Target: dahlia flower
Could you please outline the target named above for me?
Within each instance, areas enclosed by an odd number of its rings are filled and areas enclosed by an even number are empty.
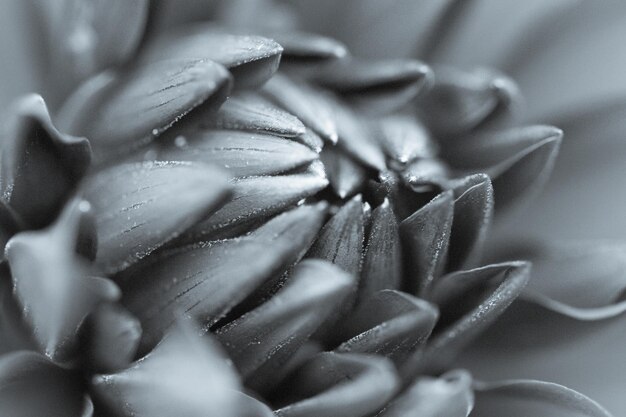
[[[518,47],[499,62],[475,66],[468,54],[488,57],[489,52],[455,42],[459,32],[469,39],[485,2],[421,1],[211,1],[139,0],[77,1],[12,3],[38,41],[25,43],[35,52],[32,72],[45,72],[36,94],[23,95],[7,107],[1,155],[0,244],[0,416],[354,416],[612,416],[604,406],[576,390],[589,375],[545,375],[550,352],[561,353],[618,322],[626,307],[623,243],[557,240],[527,220],[522,231],[514,222],[533,218],[532,201],[552,172],[563,137],[560,127],[534,122],[553,118],[533,88],[550,89],[550,80],[534,82],[543,72],[533,66],[533,41],[570,37],[570,25],[555,34],[555,15],[583,23],[591,8],[567,1],[519,7],[518,25],[503,24],[502,38],[485,42],[496,50]],[[579,110],[584,117],[561,117],[565,127],[600,119],[598,107]],[[521,69],[520,85],[502,69]],[[597,10],[617,14],[625,8],[607,4]],[[620,411],[619,397],[613,394],[610,409]],[[528,82],[536,95],[523,98]],[[550,61],[551,48],[536,52]],[[591,354],[576,361],[597,363]],[[566,175],[557,163],[557,179]]]

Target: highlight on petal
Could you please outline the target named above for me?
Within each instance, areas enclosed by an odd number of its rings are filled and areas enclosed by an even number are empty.
[[[431,86],[433,75],[429,67],[419,61],[406,60],[361,61],[353,59],[345,59],[338,62],[321,71],[313,77],[316,83],[337,92],[346,100],[363,112],[373,114],[389,113],[405,105],[412,100],[426,87]]]
[[[454,370],[446,373],[437,378],[424,376],[419,378],[397,398],[395,399],[380,412],[376,417],[402,417],[409,416],[432,417],[467,417],[474,408],[474,394],[472,388],[472,378],[468,372],[461,370]],[[502,415],[508,415],[505,409]]]
[[[350,198],[360,190],[365,184],[367,174],[364,167],[336,147],[330,145],[325,147],[320,154],[320,158],[323,164],[331,186],[335,193],[342,199]]]
[[[157,159],[169,161],[188,161],[212,164],[219,167],[235,177],[244,177],[277,174],[300,167],[318,159],[318,154],[306,146],[292,140],[271,135],[233,130],[199,130],[176,136],[173,140],[161,141],[157,149]]]
[[[16,296],[23,309],[26,322],[30,325],[35,339],[46,355],[56,361],[65,361],[71,359],[75,352],[77,341],[76,332],[86,316],[96,308],[100,303],[114,301],[120,297],[119,289],[109,280],[89,276],[89,269],[85,260],[75,253],[76,242],[82,214],[88,207],[85,203],[74,199],[64,210],[57,221],[47,229],[19,233],[10,240],[6,247],[5,255],[10,267]]]
[[[57,417],[80,416],[84,410],[85,402],[83,394],[83,385],[80,374],[61,368],[35,352],[18,351],[0,356],[0,415],[14,417],[25,417],[42,416]]]
[[[402,251],[399,231],[399,226],[389,200],[385,199],[382,204],[373,211],[364,255],[360,282],[357,296],[359,301],[383,289],[399,289],[403,278]]]
[[[256,94],[248,93],[243,93],[229,97],[220,108],[215,116],[205,121],[201,127],[213,127],[221,129],[229,129],[250,131],[292,138],[305,134],[305,127],[298,118],[283,110],[277,107],[267,100]]]
[[[437,307],[430,303],[398,291],[388,290],[382,290],[365,299],[337,328],[335,337],[344,341],[334,350],[338,352],[367,353],[385,356],[391,359],[400,366],[407,356],[423,346],[434,327],[438,317]]]
[[[296,351],[327,317],[335,312],[345,297],[351,290],[353,279],[339,268],[325,261],[311,259],[300,262],[294,269],[284,286],[264,304],[223,327],[217,331],[218,340],[223,344],[248,387],[258,392],[266,392],[280,382],[276,376]]]
[[[345,45],[338,40],[317,34],[313,33],[294,31],[291,30],[286,32],[267,31],[263,34],[278,42],[284,49],[282,55],[281,66],[299,65],[314,65],[325,64],[346,57],[349,53]]]
[[[418,295],[427,294],[436,278],[443,273],[446,263],[450,236],[453,222],[454,204],[452,192],[448,191],[438,195],[427,204],[400,223],[400,232],[403,244],[406,249],[402,252],[406,263],[405,273],[411,274],[405,278],[409,281],[407,284],[410,290]]]
[[[507,256],[522,256],[533,263],[533,271],[528,285],[522,294],[522,298],[564,315],[580,320],[599,320],[618,316],[626,311],[626,247],[621,242],[601,241],[558,241],[550,243],[536,243],[507,250]]]
[[[209,60],[220,64],[229,69],[235,79],[235,88],[240,89],[258,87],[271,78],[278,68],[283,50],[282,46],[272,40],[258,36],[239,35],[227,33],[224,29],[208,24],[196,24],[172,30],[163,34],[147,44],[140,57],[142,61],[148,63],[166,59],[199,60]]]
[[[86,81],[66,102],[60,113],[61,125],[71,133],[88,135],[93,148],[96,161],[100,163],[126,155],[130,150],[134,150],[148,143],[194,109],[211,99],[219,103],[224,101],[232,83],[231,76],[223,66],[211,61],[169,59],[145,64],[138,63],[115,73],[103,73]]]
[[[312,243],[321,227],[325,216],[326,205],[321,204],[314,206],[305,205],[277,216],[247,236],[235,239],[208,242],[167,250],[148,258],[145,262],[127,270],[117,277],[123,292],[123,304],[140,319],[143,329],[143,337],[140,351],[144,351],[157,343],[164,333],[174,322],[177,310],[197,319],[207,328],[214,324],[267,280],[281,274],[302,257]]]
[[[140,260],[214,211],[228,195],[229,187],[225,176],[219,171],[206,165],[181,162],[146,162],[117,165],[95,174],[87,180],[83,187],[85,198],[89,200],[93,206],[96,217],[99,245],[96,263],[105,273],[113,273],[121,270]]]
[[[125,417],[170,417],[176,415],[195,417],[239,416],[239,396],[236,392],[239,388],[239,383],[233,371],[227,363],[217,344],[206,337],[200,338],[187,323],[179,323],[151,353],[135,362],[131,367],[116,373],[93,376],[91,385],[94,395],[109,413]]]
[[[475,266],[482,254],[482,249],[485,242],[493,214],[494,197],[491,182],[487,175],[480,176],[481,181],[469,186],[466,190],[454,190],[460,194],[454,201],[454,218],[451,233],[447,269],[451,271]]]
[[[394,367],[389,360],[373,356],[354,354],[341,354],[325,352],[314,357],[295,372],[284,385],[282,394],[287,405],[275,411],[276,415],[282,417],[332,417],[340,415],[347,417],[359,417],[377,412],[395,393],[398,387],[398,381]]]
[[[380,140],[383,148],[387,156],[397,168],[401,169],[413,161],[418,158],[430,158],[435,156],[436,146],[428,132],[416,118],[402,115],[391,115],[381,119],[378,123],[378,128],[380,131]]]
[[[482,68],[469,72],[465,72],[450,68],[436,68],[436,73],[434,86],[421,100],[419,106],[419,113],[429,128],[436,136],[444,138],[463,134],[488,124],[494,124],[509,116],[519,106],[520,94],[514,82],[510,79],[491,70]]]
[[[233,198],[207,219],[199,223],[182,236],[181,241],[187,242],[205,240],[213,240],[221,238],[237,236],[273,216],[324,189],[329,184],[323,172],[314,167],[315,162],[307,171],[290,175],[253,177],[237,179],[232,182]]]
[[[60,212],[67,199],[74,193],[75,189],[89,167],[91,156],[90,146],[87,139],[70,136],[60,132],[53,124],[42,96],[31,94],[18,101],[14,106],[14,113],[8,123],[7,141],[3,144],[1,185],[2,197],[10,208],[18,225],[30,228],[41,228],[49,225]]]
[[[595,401],[578,392],[556,383],[533,380],[523,380],[519,379],[489,382],[475,381],[474,386],[476,394],[476,403],[475,410],[479,416],[494,417],[505,414],[512,417],[519,417],[531,415],[548,415],[556,417],[562,416],[583,417],[612,417],[611,413]]]
[[[417,159],[411,163],[403,170],[402,175],[404,183],[416,193],[429,192],[440,190],[448,189],[451,182],[450,178],[451,174],[450,170],[444,161],[436,158],[424,158]]]
[[[308,127],[327,141],[332,143],[336,143],[338,139],[337,127],[331,111],[327,106],[322,94],[314,89],[313,87],[300,80],[294,81],[282,74],[277,74],[268,81],[263,87],[261,92],[280,106],[297,117]]]
[[[519,296],[529,279],[530,271],[530,263],[517,261],[503,264],[498,264],[455,273],[440,279],[433,289],[431,297],[440,307],[441,316],[433,336],[429,342],[423,357],[414,357],[412,366],[407,366],[406,374],[411,375],[418,369],[438,369],[452,359],[458,352],[472,341],[506,310],[511,303]]]

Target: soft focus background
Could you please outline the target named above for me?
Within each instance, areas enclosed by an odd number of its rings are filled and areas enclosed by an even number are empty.
[[[460,15],[451,20],[436,50],[430,54],[431,60],[464,67],[494,66],[506,72],[518,82],[527,102],[526,119],[534,122],[551,123],[563,128],[566,134],[554,174],[543,193],[522,211],[518,210],[500,219],[493,233],[504,240],[526,235],[548,238],[626,238],[626,40],[626,1],[538,0],[469,0]],[[525,346],[522,340],[509,339],[493,345],[495,353],[489,359],[490,363],[477,375],[490,378],[529,377],[558,382],[579,390],[604,404],[618,415],[620,410],[626,410],[626,353],[626,316],[601,323],[582,323],[563,319],[557,334],[541,327],[547,317],[541,316],[525,325],[524,331],[545,335],[547,347]],[[395,15],[388,12],[394,5],[405,11],[418,10],[436,2],[429,0],[362,0],[371,3],[372,16],[350,15],[349,1],[308,1],[309,7],[319,11],[321,6],[342,9],[337,13],[317,13],[327,30],[347,42],[355,54],[380,55],[406,55],[406,38],[412,14]],[[33,51],[37,51],[34,25],[23,12],[24,0],[0,0],[0,111],[4,112],[13,98],[22,93],[40,89],[39,77],[47,71],[34,61]],[[484,360],[480,355],[468,354],[463,363],[470,366]],[[306,24],[316,28],[315,13]],[[357,22],[368,17],[373,24],[364,25]],[[510,352],[517,352],[519,360],[511,361]]]

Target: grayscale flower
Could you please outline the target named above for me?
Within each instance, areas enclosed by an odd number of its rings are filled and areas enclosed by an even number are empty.
[[[517,68],[533,50],[508,27],[511,43],[492,42],[495,50],[517,45],[520,53],[492,67],[475,67],[454,41],[483,7],[479,2],[411,1],[224,1],[126,0],[90,1],[28,2],[21,11],[35,24],[37,69],[46,71],[39,92],[21,98],[9,107],[2,147],[0,234],[4,254],[0,268],[0,414],[11,416],[383,416],[611,416],[601,404],[561,384],[559,374],[539,380],[519,368],[559,346],[556,323],[606,325],[626,311],[623,246],[612,242],[574,242],[523,233],[510,223],[549,180],[564,135],[560,128],[535,122],[545,107],[497,68]],[[547,22],[557,13],[580,18],[581,9],[560,1],[558,6],[521,6],[523,13],[542,14],[535,33],[553,33]]]

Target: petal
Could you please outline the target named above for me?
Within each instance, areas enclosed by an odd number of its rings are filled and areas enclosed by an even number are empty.
[[[7,245],[5,254],[10,266],[16,296],[23,309],[26,320],[31,327],[36,340],[46,355],[55,360],[64,361],[70,359],[76,346],[76,333],[84,318],[101,303],[119,298],[119,289],[111,282],[105,279],[89,277],[89,269],[85,260],[75,253],[76,242],[82,213],[89,208],[84,202],[73,200],[62,213],[57,221],[49,228],[39,231],[22,232],[14,236]]]
[[[405,60],[361,61],[351,59],[341,60],[317,73],[313,77],[316,83],[337,92],[359,110],[372,114],[389,113],[403,106],[412,100],[424,89],[432,84],[433,75],[429,67],[419,61]]]
[[[529,263],[517,262],[502,267],[490,266],[467,273],[470,281],[476,282],[479,278],[474,276],[479,275],[481,284],[473,288],[473,297],[462,296],[463,304],[455,305],[453,309],[447,309],[441,306],[441,317],[434,335],[429,343],[423,356],[416,355],[407,366],[404,375],[409,378],[421,369],[439,369],[446,364],[499,317],[522,291],[529,278],[530,268]]]
[[[281,63],[281,67],[295,65],[310,66],[323,64],[327,64],[336,60],[346,57],[349,53],[345,45],[338,40],[314,33],[295,31],[262,31],[264,35],[275,40],[284,48]]]
[[[471,385],[472,379],[468,372],[461,370],[454,370],[443,374],[440,378],[426,377],[419,377],[405,392],[395,399],[380,412],[376,417],[467,417],[473,409],[474,403],[474,396]]]
[[[25,227],[40,228],[49,225],[59,213],[69,196],[73,193],[89,166],[91,155],[89,143],[85,138],[79,138],[66,135],[57,130],[52,122],[45,103],[40,96],[33,94],[23,98],[15,104],[13,118],[9,122],[7,141],[4,143],[2,155],[2,196],[14,212],[18,223]]]
[[[402,256],[398,222],[389,201],[385,199],[382,204],[373,211],[369,229],[369,233],[363,261],[361,277],[359,284],[358,299],[362,300],[382,289],[398,289],[401,284],[403,273]]]
[[[99,246],[96,262],[99,267],[107,273],[117,272],[140,260],[214,211],[228,195],[228,184],[224,175],[219,171],[205,165],[179,162],[147,162],[114,166],[89,178],[83,188],[86,197],[93,205],[97,223]]]
[[[246,237],[199,244],[165,251],[148,259],[145,263],[125,271],[118,278],[124,294],[123,304],[141,320],[143,330],[142,351],[154,345],[174,321],[176,312],[180,310],[199,320],[208,327],[215,323],[268,279],[280,274],[299,259],[306,252],[321,227],[326,209],[324,205],[299,207],[276,217]]]
[[[46,47],[49,87],[56,93],[52,96],[57,100],[66,96],[78,82],[104,69],[122,64],[134,55],[143,37],[148,14],[149,1],[145,0],[102,0],[85,3],[79,0],[69,0],[61,2],[52,2],[42,5],[48,10],[42,10],[39,17],[45,20],[42,24],[46,33],[44,40]]]
[[[312,129],[307,128],[303,134],[293,139],[309,147],[319,154],[324,146],[324,143],[321,137],[311,130]]]
[[[509,117],[519,104],[521,97],[516,85],[512,80],[492,70],[481,68],[466,72],[450,68],[441,68],[436,70],[436,79],[433,88],[420,99],[419,111],[425,123],[436,136],[449,137],[466,133],[488,124],[492,125]]]
[[[199,223],[182,236],[181,241],[188,241],[213,240],[221,238],[237,236],[249,230],[270,217],[283,211],[304,199],[317,193],[328,185],[328,180],[316,168],[312,167],[307,172],[290,175],[253,177],[234,180],[232,184],[233,192],[233,198],[206,220]]]
[[[475,266],[482,254],[482,249],[485,242],[493,214],[494,196],[490,179],[484,175],[483,181],[465,189],[454,201],[454,219],[451,232],[447,269],[451,271]]]
[[[177,60],[166,60],[145,64],[136,64],[117,73],[103,73],[85,82],[67,101],[60,113],[61,125],[74,134],[88,134],[97,163],[125,156],[128,152],[148,143],[192,110],[211,98],[218,102],[223,101],[231,85],[231,76],[224,67],[211,61]]]
[[[441,190],[449,188],[450,184],[449,178],[451,174],[449,169],[445,162],[436,158],[421,158],[414,161],[407,166],[402,172],[402,176],[405,184],[415,192],[427,192]]]
[[[289,113],[282,110],[260,96],[255,94],[246,93],[232,96],[222,105],[215,116],[202,124],[202,127],[214,127],[222,129],[230,129],[272,134],[277,136],[290,137],[296,137],[305,134],[305,127],[299,119]]]
[[[127,367],[135,358],[141,335],[141,326],[138,320],[121,306],[115,304],[107,303],[101,305],[87,317],[81,329],[81,353],[84,358],[83,366],[93,372],[113,372]]]
[[[427,302],[398,291],[383,290],[373,294],[362,302],[338,327],[334,336],[337,340],[344,341],[334,350],[338,352],[367,353],[385,356],[391,359],[397,364],[401,364],[409,354],[421,348],[426,341],[434,327],[438,317],[437,307]]]
[[[301,367],[291,376],[283,394],[288,398],[294,398],[290,404],[275,411],[276,415],[282,417],[327,417],[340,415],[347,417],[358,417],[371,414],[378,410],[390,399],[397,389],[398,383],[394,368],[391,362],[383,358],[354,354],[338,354],[325,352],[318,355]]]
[[[262,85],[277,71],[283,48],[273,40],[257,36],[246,36],[230,34],[219,28],[208,24],[196,24],[165,33],[148,44],[143,51],[140,59],[144,62],[148,63],[166,59],[193,60],[210,60],[218,63],[229,69],[235,80],[236,89],[253,88]]]
[[[34,352],[19,351],[0,356],[0,414],[4,416],[19,417],[45,416],[54,417],[81,417],[84,405],[83,388],[80,375],[57,366],[42,356]]]
[[[425,128],[416,118],[402,115],[392,115],[384,118],[379,122],[380,136],[380,140],[383,148],[388,158],[396,164],[397,168],[401,169],[411,162],[418,158],[429,158],[435,156],[436,147],[429,134]]]
[[[179,324],[150,354],[135,362],[133,366],[117,373],[93,376],[91,383],[94,395],[112,414],[127,417],[163,417],[175,415],[182,415],[191,417],[238,416],[238,396],[235,390],[240,387],[235,375],[218,348],[217,344],[206,338],[201,339],[189,325]]]
[[[35,343],[31,340],[32,336],[28,327],[23,321],[21,306],[18,303],[14,296],[12,282],[9,270],[4,262],[0,267],[0,355],[11,351],[23,349],[28,350],[35,350]]]
[[[342,199],[350,198],[362,188],[366,179],[366,170],[349,156],[334,146],[325,146],[320,155],[320,158],[323,163],[331,186],[337,195]]]
[[[294,81],[283,75],[278,74],[262,87],[262,93],[289,112],[296,116],[308,127],[318,134],[324,139],[332,143],[336,143],[338,139],[338,133],[335,121],[321,94],[303,81],[298,82]]]
[[[505,414],[510,417],[536,415],[595,417],[612,417],[610,413],[595,401],[571,389],[555,383],[533,380],[505,380],[493,382],[476,382],[476,405],[475,410],[479,415],[487,417]]]
[[[626,301],[623,296],[626,292],[626,248],[621,242],[599,241],[565,241],[507,249],[507,256],[522,257],[530,260],[533,264],[532,278],[521,296],[526,300],[539,304],[543,307],[579,320],[599,320],[617,316],[626,311]]]
[[[304,260],[296,266],[286,284],[269,300],[264,304],[218,330],[218,339],[223,345],[239,371],[247,386],[258,392],[266,392],[279,382],[275,376],[304,342],[328,316],[332,314],[350,291],[353,279],[340,269],[327,262],[319,260]]]
[[[436,278],[442,273],[445,266],[453,220],[454,204],[452,193],[448,191],[440,194],[434,198],[427,204],[400,223],[400,232],[404,249],[403,255],[407,264],[405,272],[410,280],[407,284],[413,292],[419,295],[427,292]]]
[[[252,133],[235,130],[199,130],[188,134],[176,136],[173,140],[161,141],[156,159],[174,161],[188,161],[212,164],[219,167],[235,177],[241,177],[277,174],[297,168],[318,159],[318,154],[306,146],[289,139],[258,133]]]

